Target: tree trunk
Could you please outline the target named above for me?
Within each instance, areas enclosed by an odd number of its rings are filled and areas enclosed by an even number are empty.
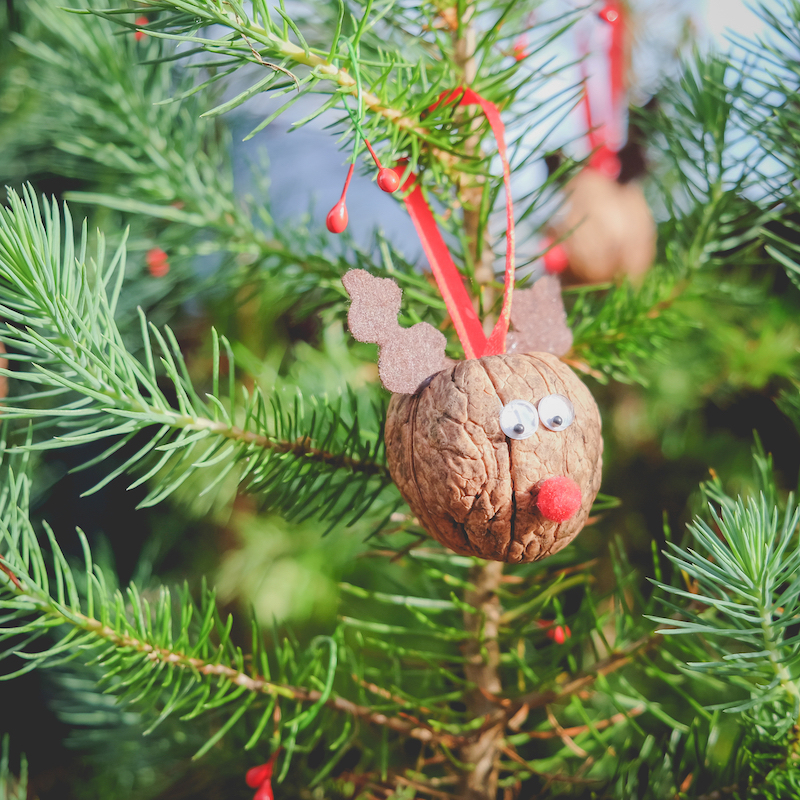
[[[499,672],[500,655],[497,639],[501,607],[496,591],[502,579],[503,563],[492,561],[471,569],[469,579],[476,589],[465,594],[465,601],[476,610],[464,614],[465,628],[472,635],[463,648],[468,661],[465,670],[466,677],[477,686],[466,698],[468,712],[475,718],[484,716],[497,709],[494,697],[500,696],[502,688]],[[485,731],[475,740],[463,746],[460,751],[460,759],[466,763],[474,765],[474,769],[465,774],[462,789],[463,800],[495,800],[497,794],[499,747],[504,732],[502,723]]]

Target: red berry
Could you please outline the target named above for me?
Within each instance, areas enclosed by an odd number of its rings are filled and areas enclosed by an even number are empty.
[[[340,199],[336,204],[329,212],[326,218],[326,225],[329,231],[337,234],[341,233],[346,229],[348,222],[348,214],[346,206],[346,195],[353,173],[355,164],[351,164],[349,168],[343,189]]]
[[[544,264],[546,272],[550,274],[558,274],[565,270],[569,262],[566,252],[561,244],[556,244],[547,251],[544,256]]]
[[[254,788],[259,788],[265,781],[269,781],[272,775],[273,765],[271,761],[254,767],[247,771],[246,776],[246,782],[249,787]]]
[[[254,796],[253,800],[274,800],[274,796],[273,791],[271,785],[271,780],[268,779],[258,790]]]
[[[379,188],[385,192],[392,193],[396,191],[400,183],[400,177],[394,169],[388,167],[384,167],[379,170],[377,181]]]
[[[518,62],[523,60],[529,56],[526,50],[526,46],[524,42],[519,42],[513,46],[513,55],[514,59]]]
[[[579,510],[582,500],[581,491],[577,484],[569,478],[562,476],[547,478],[541,485],[535,502],[543,516],[548,520],[560,523],[569,520]]]
[[[170,270],[167,253],[160,248],[153,248],[146,254],[146,262],[151,276],[159,278],[164,277]]]
[[[554,629],[547,631],[546,635],[558,644],[563,644],[565,640],[571,637],[571,632],[568,626],[562,626],[558,625]]]
[[[348,213],[344,199],[341,199],[329,212],[326,218],[326,225],[329,231],[333,233],[340,234],[346,229],[348,222]]]
[[[560,625],[553,627],[553,621],[547,620],[538,620],[537,622],[539,626],[546,629],[546,636],[552,640],[559,644],[563,644],[567,639],[571,637],[571,631],[569,627]]]
[[[139,16],[135,21],[135,25],[140,26],[146,26],[150,20],[144,16]],[[140,41],[147,35],[142,31],[136,31],[134,35],[136,41]]]

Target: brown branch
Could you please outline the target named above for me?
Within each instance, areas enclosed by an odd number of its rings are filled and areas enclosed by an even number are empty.
[[[354,673],[351,676],[352,680],[373,693],[377,695],[393,702],[401,706],[408,705],[408,701],[403,698],[393,694],[387,690],[373,683],[363,680]],[[432,714],[431,710],[423,706],[417,707],[421,713],[428,714]]]
[[[516,699],[509,710],[503,713],[507,714],[514,714],[523,706],[527,706],[531,709],[544,707],[550,704],[558,702],[593,684],[598,677],[607,675],[627,665],[641,652],[650,649],[660,642],[662,637],[658,634],[652,634],[629,645],[622,651],[614,653],[607,658],[597,663],[591,671],[574,679],[562,687],[558,691],[552,690],[545,692],[532,692]]]
[[[0,556],[0,570],[7,575],[18,590],[22,591],[22,587],[18,579],[15,574],[10,568],[5,565],[4,560],[2,556]]]
[[[333,453],[311,446],[308,436],[292,441],[279,440],[220,421],[215,421],[202,417],[182,416],[174,414],[175,427],[191,430],[208,430],[229,439],[279,453],[290,453],[296,456],[323,463],[334,468],[346,468],[352,471],[389,479],[388,469],[383,465],[373,461],[362,461],[346,455]],[[162,415],[163,409],[149,409],[144,409]]]
[[[415,789],[415,791],[423,793],[442,800],[455,800],[456,796],[450,793],[435,789],[424,783],[411,780],[400,775],[394,775],[393,777],[396,783],[402,785]]]
[[[496,797],[499,774],[499,759],[507,718],[502,712],[493,722],[502,688],[499,669],[500,657],[498,638],[501,608],[497,592],[501,584],[503,571],[503,562],[490,561],[472,568],[467,581],[476,588],[465,592],[465,602],[475,610],[464,614],[465,630],[471,634],[464,647],[465,663],[465,676],[476,688],[464,698],[471,718],[485,717],[488,722],[459,751],[460,760],[475,767],[463,775],[462,796],[465,800],[492,800]]]
[[[549,706],[545,706],[548,721],[553,727],[555,734],[570,751],[581,758],[585,758],[589,755],[585,750],[575,743],[571,737],[559,723]]]
[[[251,692],[281,697],[302,702],[316,703],[323,698],[320,691],[271,682],[260,676],[247,674],[224,664],[208,662],[202,659],[164,648],[158,648],[126,634],[121,634],[98,620],[78,614],[73,624],[92,632],[121,648],[131,649],[146,655],[149,660],[207,675],[216,675]],[[329,707],[379,726],[386,727],[399,733],[424,742],[442,743],[449,747],[458,746],[460,739],[449,734],[439,734],[422,723],[412,722],[373,711],[370,707],[360,706],[342,697],[332,695],[324,703]]]
[[[515,762],[524,767],[533,774],[543,778],[549,783],[557,782],[562,783],[585,785],[598,783],[600,779],[590,779],[574,776],[541,772],[532,767],[530,763],[520,756],[508,746],[504,746],[501,750],[501,752]]]
[[[557,738],[562,735],[574,737],[594,729],[599,731],[624,721],[631,717],[638,716],[645,711],[645,707],[639,706],[626,713],[622,712],[616,714],[609,718],[593,722],[591,726],[587,725],[575,726],[567,728],[559,728],[559,730],[537,731],[529,731],[524,734],[532,739],[548,739]]]

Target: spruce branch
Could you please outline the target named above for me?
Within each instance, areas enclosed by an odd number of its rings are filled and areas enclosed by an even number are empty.
[[[664,599],[664,604],[678,613],[678,618],[652,617],[664,626],[662,635],[690,635],[703,644],[693,650],[700,660],[688,662],[688,668],[724,677],[734,685],[748,689],[749,699],[731,701],[723,706],[729,711],[758,713],[763,706],[774,707],[772,727],[783,733],[795,725],[800,715],[800,638],[789,632],[800,611],[800,548],[797,531],[800,520],[800,510],[790,497],[784,514],[763,495],[752,499],[733,499],[714,492],[711,497],[722,500],[720,511],[711,505],[711,525],[698,519],[688,528],[699,547],[698,551],[672,544],[666,556],[694,582],[688,590],[660,583],[655,584],[674,598],[691,600],[695,611]],[[709,661],[703,646],[721,655],[718,661]],[[769,714],[760,715],[760,725]]]
[[[295,395],[288,409],[277,393],[269,400],[259,387],[238,399],[233,353],[227,340],[212,331],[213,361],[210,391],[203,398],[193,384],[173,333],[168,329],[161,333],[140,314],[143,358],[130,354],[113,317],[123,286],[125,256],[124,241],[106,266],[103,239],[99,240],[96,260],[88,260],[85,225],[80,242],[74,242],[70,212],[65,205],[63,241],[58,207],[45,202],[41,210],[28,189],[22,198],[11,192],[9,209],[0,210],[0,315],[8,322],[0,337],[12,352],[9,359],[30,366],[26,371],[7,370],[2,374],[31,383],[35,390],[10,399],[3,415],[8,419],[37,420],[37,430],[54,429],[58,436],[30,445],[43,450],[112,438],[110,447],[91,463],[102,461],[146,430],[150,440],[106,475],[95,490],[127,471],[146,467],[135,486],[160,473],[161,479],[143,502],[149,506],[166,498],[197,470],[206,469],[211,477],[205,491],[211,490],[236,469],[239,480],[273,506],[294,517],[320,516],[336,523],[345,518],[355,519],[368,509],[389,484],[380,429],[381,409],[373,409],[366,427],[354,396],[346,395],[330,403]],[[221,380],[221,357],[227,352],[228,381]],[[178,401],[171,402],[160,385],[167,380]]]
[[[797,61],[800,50],[800,37],[797,32],[797,20],[800,15],[800,2],[791,0],[780,7],[773,8],[761,2],[754,9],[766,25],[765,33],[749,40],[737,38],[736,43],[745,52],[737,69],[747,81],[747,91],[740,94],[742,125],[765,156],[758,166],[759,190],[759,204],[772,212],[764,230],[765,252],[781,266],[795,285],[800,287],[800,249],[798,245],[798,214],[800,210],[800,198],[797,191],[797,180],[800,175],[800,162],[797,157],[798,135],[797,130],[800,114],[797,103]]]
[[[20,758],[20,768],[18,777],[11,772],[9,761],[9,735],[5,734],[0,745],[0,800],[28,800],[28,768],[27,761],[24,755]]]
[[[7,680],[36,668],[53,666],[78,658],[102,668],[102,682],[124,702],[155,715],[150,731],[171,715],[189,719],[225,706],[226,721],[196,754],[202,755],[247,712],[256,711],[259,722],[246,747],[255,747],[274,716],[275,703],[292,702],[294,710],[284,704],[279,719],[286,738],[292,742],[324,708],[427,742],[455,745],[457,739],[425,725],[362,706],[332,692],[343,643],[339,633],[314,639],[305,653],[295,653],[289,641],[274,644],[276,653],[270,658],[253,621],[251,652],[246,654],[231,638],[232,618],[221,617],[213,591],[204,587],[197,605],[185,584],[175,598],[166,586],[143,594],[134,584],[124,593],[110,591],[108,578],[93,560],[86,537],[78,530],[84,557],[83,570],[71,569],[48,525],[44,524],[52,556],[45,553],[28,517],[30,482],[27,476],[7,469],[0,496],[0,544],[9,572],[0,577],[0,641],[12,642],[9,651],[25,661],[21,668],[2,677]],[[55,635],[56,641],[36,650],[34,642]],[[269,700],[260,711],[253,703],[261,696]],[[278,672],[277,678],[270,678],[270,662]]]
[[[174,289],[198,296],[219,292],[220,286],[233,293],[244,285],[250,291],[268,284],[274,304],[300,302],[304,315],[320,307],[345,307],[346,297],[339,279],[349,268],[360,267],[379,275],[390,275],[403,287],[409,308],[407,322],[429,319],[438,326],[441,322],[443,303],[429,282],[380,235],[374,245],[360,246],[347,237],[333,249],[330,236],[310,235],[302,223],[275,223],[266,185],[255,202],[235,192],[227,134],[213,118],[200,118],[219,82],[192,93],[192,69],[177,71],[163,40],[148,38],[138,42],[105,20],[66,13],[54,7],[51,0],[32,0],[28,10],[46,34],[33,38],[14,35],[16,46],[30,57],[32,75],[28,90],[32,93],[47,85],[47,115],[35,120],[36,128],[59,151],[50,168],[71,178],[87,179],[98,185],[65,193],[68,200],[111,209],[169,224],[169,236],[179,238],[183,252],[224,254],[223,264],[205,281],[184,281]],[[180,102],[170,102],[177,91]]]
[[[325,97],[317,109],[293,126],[305,124],[329,109],[337,109],[347,96],[358,97],[371,118],[365,129],[384,160],[391,164],[408,157],[413,168],[424,162],[436,174],[422,177],[426,187],[459,180],[461,173],[477,171],[488,175],[490,156],[477,158],[460,146],[466,136],[485,136],[489,128],[479,116],[469,132],[452,123],[452,107],[435,107],[440,95],[473,78],[484,97],[506,107],[531,78],[500,45],[509,35],[501,32],[492,12],[486,11],[486,27],[477,46],[472,36],[480,78],[458,68],[458,43],[443,38],[436,20],[446,20],[448,14],[424,7],[406,12],[415,16],[416,35],[390,28],[388,5],[374,14],[372,2],[364,4],[363,17],[347,17],[343,3],[327,9],[334,39],[311,43],[306,39],[317,33],[319,20],[304,19],[299,11],[291,16],[283,7],[273,11],[261,0],[248,12],[241,3],[220,4],[186,0],[146,0],[159,17],[146,27],[149,36],[190,44],[181,57],[204,51],[220,57],[219,65],[229,72],[253,62],[283,69],[302,69],[295,94],[247,135],[252,137],[305,94],[316,93]],[[214,116],[236,107],[257,93],[270,91],[277,97],[295,90],[295,84],[282,82],[274,71],[231,99],[205,113]],[[81,10],[135,29],[125,17],[137,12],[129,8],[111,8],[98,1]],[[573,13],[568,21],[548,27],[544,35],[528,48],[537,54],[564,32],[576,18]],[[337,123],[348,142],[361,135],[347,113]],[[525,13],[506,3],[501,12],[507,22],[523,19]],[[209,26],[222,26],[231,32],[214,39],[197,34]],[[519,108],[518,118],[530,120],[531,108]],[[538,84],[545,76],[533,76]]]

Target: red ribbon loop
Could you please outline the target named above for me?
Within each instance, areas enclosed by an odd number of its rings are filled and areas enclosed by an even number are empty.
[[[463,277],[459,272],[439,231],[431,210],[418,184],[405,196],[404,201],[417,231],[441,293],[467,358],[505,353],[515,275],[515,240],[513,206],[510,181],[510,169],[505,141],[505,128],[496,105],[471,89],[462,87],[442,93],[430,110],[457,100],[459,105],[478,105],[486,117],[496,141],[499,155],[503,165],[503,178],[506,197],[507,223],[506,234],[507,246],[503,303],[498,321],[487,340],[467,292]],[[412,172],[402,188],[406,192],[417,180]]]

